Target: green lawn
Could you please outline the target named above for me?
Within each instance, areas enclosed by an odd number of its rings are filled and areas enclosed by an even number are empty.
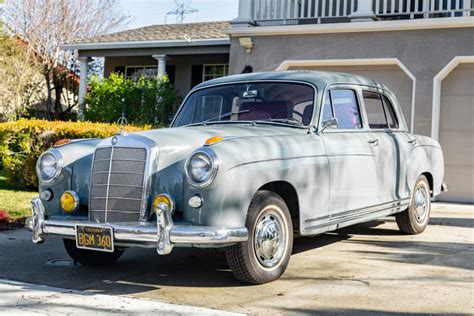
[[[24,217],[31,215],[30,204],[31,199],[35,196],[39,196],[37,192],[27,191],[21,188],[14,184],[8,183],[4,173],[0,170],[0,210],[6,210],[12,219]]]

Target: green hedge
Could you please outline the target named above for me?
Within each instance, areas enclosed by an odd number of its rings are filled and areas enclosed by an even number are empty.
[[[90,88],[90,92],[85,96],[85,116],[86,120],[94,122],[106,122],[113,123],[123,114],[127,119],[129,123],[140,125],[148,124],[155,126],[160,126],[167,125],[179,105],[181,98],[170,82],[167,76],[159,78],[149,79],[142,77],[137,80],[126,80],[122,74],[112,73],[108,78],[100,78],[97,76],[92,76],[89,80],[88,84]]]
[[[37,160],[42,153],[49,148],[57,141],[63,139],[98,138],[105,138],[114,135],[120,128],[115,124],[83,122],[67,122],[57,121],[29,120],[23,119],[18,121],[4,123],[0,123],[0,168],[4,170],[10,182],[15,183],[30,188],[36,188],[38,182],[35,168]],[[125,130],[132,131],[142,130],[151,128],[149,126],[139,127],[129,126]]]

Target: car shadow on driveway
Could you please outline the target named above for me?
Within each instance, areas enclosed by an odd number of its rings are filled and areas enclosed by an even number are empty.
[[[118,294],[130,294],[139,293],[171,286],[192,288],[207,287],[244,287],[249,285],[240,282],[234,278],[227,264],[223,251],[206,251],[198,249],[184,248],[176,248],[169,256],[159,256],[154,249],[128,249],[116,263],[110,266],[94,267],[74,265],[67,255],[60,239],[54,238],[48,238],[44,244],[38,245],[31,244],[30,233],[25,230],[5,234],[0,235],[0,278],[22,281],[78,290],[86,290],[97,293]],[[372,221],[366,223],[330,233],[317,236],[296,238],[294,243],[293,254],[309,251],[348,239],[355,234],[390,234],[398,232],[375,228],[384,221]]]
[[[0,278],[22,281],[78,290],[85,290],[96,293],[119,294],[133,294],[162,289],[166,287],[198,288],[207,287],[244,287],[249,286],[235,279],[227,264],[224,253],[220,251],[214,252],[188,248],[176,248],[169,256],[159,256],[154,249],[128,249],[123,256],[114,265],[98,267],[74,265],[67,255],[60,239],[50,238],[42,245],[33,245],[30,240],[30,233],[25,230],[0,235]],[[356,236],[403,236],[398,230],[379,227],[385,220],[376,220],[342,229],[337,231],[312,237],[301,237],[294,240],[293,255],[313,250],[342,241],[357,242],[365,242],[360,240],[352,241]],[[429,252],[437,249],[436,245],[410,242],[386,241],[364,241],[375,246],[380,246],[380,253],[376,254],[367,251],[362,255],[373,256],[378,260],[415,262],[432,261]],[[410,249],[419,253],[418,257],[426,250],[426,256],[413,261],[413,254],[404,255],[403,249]],[[396,254],[385,254],[383,249],[400,248]]]

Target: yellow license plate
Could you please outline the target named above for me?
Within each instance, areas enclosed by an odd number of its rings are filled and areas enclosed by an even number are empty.
[[[92,250],[110,252],[114,252],[113,231],[111,227],[92,226],[80,225],[76,225],[76,244],[77,248]]]

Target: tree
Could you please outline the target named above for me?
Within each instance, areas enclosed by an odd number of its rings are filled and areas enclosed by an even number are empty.
[[[59,49],[61,44],[101,35],[122,29],[129,22],[129,17],[122,12],[116,0],[12,0],[5,3],[4,12],[5,31],[10,35],[19,36],[27,45],[27,49],[33,52],[40,62],[42,74],[47,92],[46,101],[47,114],[49,119],[61,119],[66,117],[77,104],[77,90],[74,86],[77,82],[70,75],[78,72],[77,57],[73,51],[63,51]]]
[[[43,83],[39,66],[35,57],[26,51],[24,43],[15,38],[5,38],[2,44],[3,56],[2,56],[0,76],[0,121],[11,120],[15,120],[23,116],[27,115],[27,111],[33,105],[44,99],[44,89],[40,89]]]

